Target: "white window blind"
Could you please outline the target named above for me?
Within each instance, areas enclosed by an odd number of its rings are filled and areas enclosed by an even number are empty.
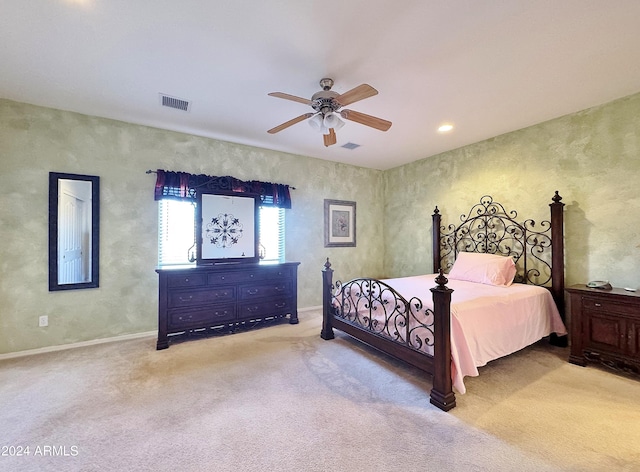
[[[284,209],[273,207],[260,207],[259,235],[261,247],[261,251],[265,251],[263,261],[284,262],[285,238]]]

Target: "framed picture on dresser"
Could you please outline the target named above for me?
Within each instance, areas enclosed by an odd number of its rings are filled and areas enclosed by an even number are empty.
[[[202,190],[197,192],[196,223],[196,265],[208,265],[224,263],[255,263],[259,261],[259,195],[213,192]]]

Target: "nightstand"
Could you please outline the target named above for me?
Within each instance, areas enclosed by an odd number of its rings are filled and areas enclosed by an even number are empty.
[[[629,292],[619,288],[608,290],[589,288],[584,285],[575,285],[566,289],[569,295],[571,319],[571,345],[569,362],[585,367],[589,361],[598,362],[612,369],[640,374],[640,294],[636,292]]]

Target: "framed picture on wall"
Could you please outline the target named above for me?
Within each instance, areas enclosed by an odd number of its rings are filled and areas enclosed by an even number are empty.
[[[356,247],[356,202],[324,199],[325,247]]]
[[[258,222],[259,214],[259,196],[241,194],[199,191],[197,195],[196,220],[196,265],[207,265],[219,263],[257,262],[259,258],[258,246],[259,242]]]

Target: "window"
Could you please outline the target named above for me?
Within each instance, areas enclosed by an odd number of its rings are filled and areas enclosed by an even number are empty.
[[[259,238],[261,246],[260,250],[264,253],[263,261],[278,262],[284,262],[284,230],[285,226],[284,213],[285,209],[274,207],[260,207],[259,222]]]
[[[194,202],[165,199],[159,201],[158,256],[158,266],[195,264],[196,251],[195,244],[195,210],[196,206]],[[272,207],[259,207],[259,238],[261,246],[260,250],[264,253],[263,261],[284,262],[284,209]]]

